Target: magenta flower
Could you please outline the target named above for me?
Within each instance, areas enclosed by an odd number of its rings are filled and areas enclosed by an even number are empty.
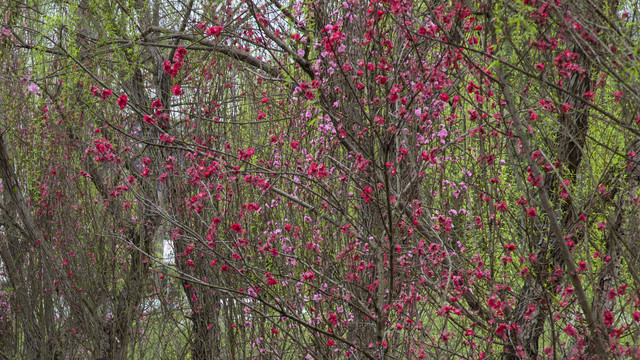
[[[103,100],[105,100],[107,97],[112,95],[112,91],[108,89],[104,89],[106,90],[103,90],[101,95]]]
[[[126,95],[124,94],[118,98],[117,102],[120,108],[120,109],[124,109],[127,105],[128,99]]]
[[[217,26],[213,26],[209,28],[208,28],[205,35],[210,36],[214,35],[212,36],[218,37],[220,33],[224,28],[225,27]]]

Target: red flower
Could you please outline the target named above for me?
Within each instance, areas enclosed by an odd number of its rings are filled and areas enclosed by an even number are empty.
[[[611,312],[612,311],[605,310],[603,313],[604,323],[606,326],[610,326],[612,325],[614,320],[613,315]]]
[[[507,211],[507,205],[505,201],[500,202],[502,203],[497,203],[497,201],[494,205],[496,209],[496,211]]]
[[[592,91],[587,91],[584,95],[583,94],[584,98],[592,102],[594,101],[594,92]]]
[[[577,271],[580,272],[578,273],[586,271],[587,267],[587,265],[585,261],[579,261],[578,263],[578,267]]]
[[[565,200],[568,198],[569,194],[567,190],[567,189],[570,185],[570,180],[564,179],[563,181],[562,179],[563,185],[560,185],[560,197]]]
[[[276,335],[278,335],[278,333],[279,333],[277,329],[273,328],[271,328],[271,332]]]
[[[117,102],[120,108],[120,109],[124,109],[127,105],[128,99],[125,93],[118,98]]]
[[[576,333],[575,327],[574,329],[571,324],[568,324],[564,329],[564,331],[567,335],[572,336],[574,336]]]
[[[180,85],[176,84],[172,86],[172,91],[175,96],[178,96],[182,94],[183,93],[181,89]]]
[[[108,96],[112,95],[112,91],[108,89],[104,90],[103,90],[101,95],[103,100],[107,98]]]
[[[174,62],[179,63],[181,63],[184,59],[187,53],[187,50],[181,46],[177,48],[175,53],[174,54]]]
[[[178,72],[181,68],[183,63],[181,62],[178,62],[174,63],[173,67],[170,71],[169,73],[170,73],[172,78],[176,77]]]
[[[500,323],[496,329],[496,334],[500,336],[504,336],[506,331],[510,329],[510,326],[504,323]]]
[[[213,26],[206,30],[206,35],[209,36],[214,35],[212,36],[218,37],[221,31],[224,30],[224,27],[218,26]]]
[[[242,231],[242,228],[240,224],[233,224],[232,223],[231,228],[234,232],[239,233]]]
[[[171,62],[167,60],[168,61],[164,61],[163,64],[164,72],[166,73],[170,73],[172,68],[172,66]]]
[[[537,216],[537,210],[533,207],[526,209],[526,211],[527,217],[528,217],[532,218]]]
[[[617,91],[613,93],[614,97],[614,101],[616,102],[620,102],[622,100],[623,92],[621,91]]]
[[[335,345],[335,341],[332,339],[328,339],[327,341],[327,345],[331,347]]]
[[[160,141],[169,143],[173,143],[173,142],[175,139],[176,138],[165,133],[164,133],[159,136]]]

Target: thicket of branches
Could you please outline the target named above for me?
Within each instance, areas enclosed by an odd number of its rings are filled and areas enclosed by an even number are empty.
[[[431,1],[372,0],[368,1],[169,1],[83,0],[79,2],[10,0],[1,6],[0,61],[0,180],[0,357],[11,359],[109,358],[208,359],[422,359],[603,359],[640,357],[639,239],[640,101],[637,3],[611,0]]]

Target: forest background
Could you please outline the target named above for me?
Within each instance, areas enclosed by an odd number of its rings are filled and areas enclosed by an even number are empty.
[[[9,0],[0,4],[0,225],[0,357],[8,359],[344,359],[640,359],[640,197],[640,63],[638,2],[619,0],[467,0],[457,1],[345,0],[168,1],[164,0]]]

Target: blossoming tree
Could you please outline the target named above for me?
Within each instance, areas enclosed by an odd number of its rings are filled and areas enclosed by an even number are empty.
[[[3,76],[0,157],[2,235],[0,254],[3,270],[0,355],[19,358],[104,357],[117,359],[191,356],[195,359],[302,358],[404,359],[409,358],[608,358],[639,357],[638,240],[639,127],[636,28],[637,4],[612,1],[491,1],[427,2],[390,0],[354,1],[101,1],[7,3],[1,36]],[[163,259],[163,243],[173,248],[172,259]]]

